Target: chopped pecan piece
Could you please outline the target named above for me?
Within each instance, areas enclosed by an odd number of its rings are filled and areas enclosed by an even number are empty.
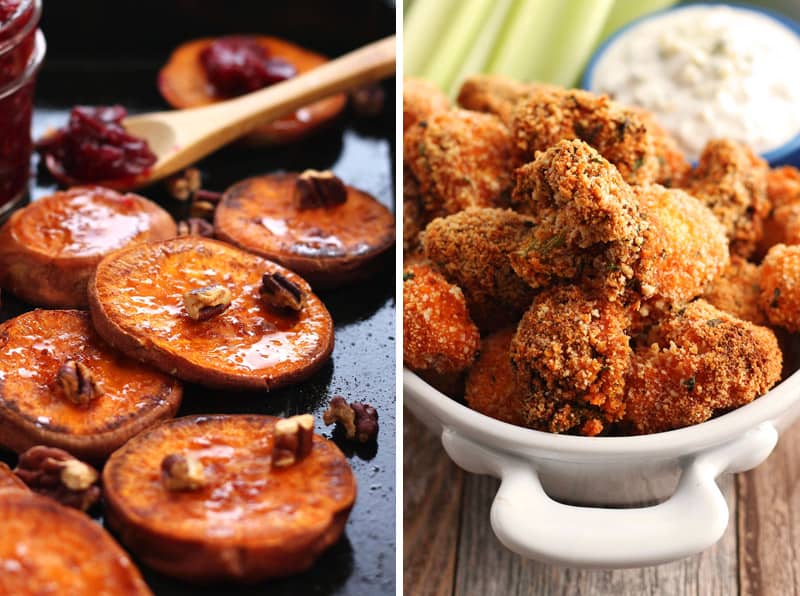
[[[369,441],[376,437],[378,432],[378,414],[374,407],[368,404],[355,402],[350,405],[342,396],[335,396],[330,400],[328,409],[323,413],[323,421],[328,425],[338,423],[344,431],[346,438],[364,443]]]
[[[100,496],[100,487],[98,486],[99,474],[94,468],[72,456],[64,450],[43,446],[35,446],[21,454],[14,473],[33,491],[54,499],[63,505],[84,511],[97,502]]]
[[[312,415],[306,414],[279,420],[275,425],[275,429],[272,462],[274,467],[284,467],[292,465],[304,458],[310,453],[313,445],[314,419]]]
[[[212,238],[214,235],[214,225],[205,219],[197,218],[190,218],[184,221],[180,221],[177,225],[177,236],[199,236],[208,238]]]
[[[100,384],[93,376],[89,368],[81,362],[77,362],[73,360],[69,360],[60,367],[57,374],[57,379],[65,395],[69,400],[77,405],[86,405],[104,393]]]
[[[219,285],[213,285],[202,288],[192,290],[184,294],[184,306],[190,318],[199,321],[203,321],[220,314],[226,310],[230,305],[232,298],[230,290],[223,286]]]
[[[298,209],[309,209],[334,206],[344,203],[347,198],[347,189],[343,181],[330,171],[321,172],[309,169],[299,175],[295,184],[294,199]]]
[[[288,279],[280,273],[265,273],[262,278],[262,284],[260,291],[263,300],[270,306],[281,309],[289,309],[297,312],[301,311],[306,299],[306,294],[298,285]]]
[[[193,457],[182,454],[175,453],[165,456],[161,464],[162,476],[162,480],[166,489],[170,491],[191,491],[199,489],[206,485],[205,472],[204,468],[201,462]]]
[[[201,175],[199,170],[195,168],[189,168],[169,178],[166,182],[167,190],[170,196],[179,201],[185,201],[191,198],[201,187]]]

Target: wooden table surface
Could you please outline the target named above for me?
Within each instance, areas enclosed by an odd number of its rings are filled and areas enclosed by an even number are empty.
[[[469,474],[456,467],[445,454],[439,441],[406,408],[404,422],[404,594],[413,595],[473,595],[480,596],[533,594],[574,595],[719,595],[754,594],[789,596],[800,592],[800,422],[784,434],[768,460],[751,472],[719,479],[731,512],[729,527],[719,543],[704,553],[673,563],[641,569],[602,571],[558,567],[524,559],[504,548],[495,537],[489,523],[489,509],[499,482],[493,478]]]

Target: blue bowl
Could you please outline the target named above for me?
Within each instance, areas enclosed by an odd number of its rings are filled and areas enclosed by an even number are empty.
[[[695,6],[718,6],[723,5],[735,9],[759,13],[777,21],[795,33],[800,39],[800,24],[781,14],[773,11],[749,5],[734,3],[710,3],[698,2],[685,4],[652,12],[625,25],[611,35],[597,48],[584,71],[581,81],[582,88],[591,91],[595,66],[610,45],[620,36],[643,22],[668,12],[678,11]],[[800,168],[800,130],[797,135],[779,147],[760,154],[773,167],[784,165],[791,165]],[[800,111],[800,104],[796,107]]]

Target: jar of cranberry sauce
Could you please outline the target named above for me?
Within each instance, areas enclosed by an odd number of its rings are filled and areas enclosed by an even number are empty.
[[[31,122],[35,79],[45,55],[45,38],[37,28],[41,12],[41,0],[0,0],[0,215],[4,214],[25,197],[30,174],[31,138]]]

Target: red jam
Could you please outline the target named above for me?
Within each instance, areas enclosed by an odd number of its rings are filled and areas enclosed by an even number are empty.
[[[67,126],[37,141],[37,150],[45,157],[49,170],[58,178],[80,183],[107,181],[130,178],[146,173],[156,161],[156,156],[150,149],[147,141],[127,133],[121,123],[128,113],[122,106],[77,106],[72,109]]]
[[[200,61],[217,95],[224,97],[233,97],[254,91],[290,78],[296,75],[296,69],[288,62],[279,58],[270,57],[266,49],[252,38],[240,36],[230,36],[217,39],[200,54]]]
[[[41,10],[40,0],[0,0],[0,214],[4,213],[25,196],[30,175],[31,138],[30,133],[35,79],[44,57],[45,47],[44,37],[36,30]]]
[[[40,12],[39,2],[32,0],[0,0],[0,87],[7,85],[22,75],[34,50],[36,27]]]

